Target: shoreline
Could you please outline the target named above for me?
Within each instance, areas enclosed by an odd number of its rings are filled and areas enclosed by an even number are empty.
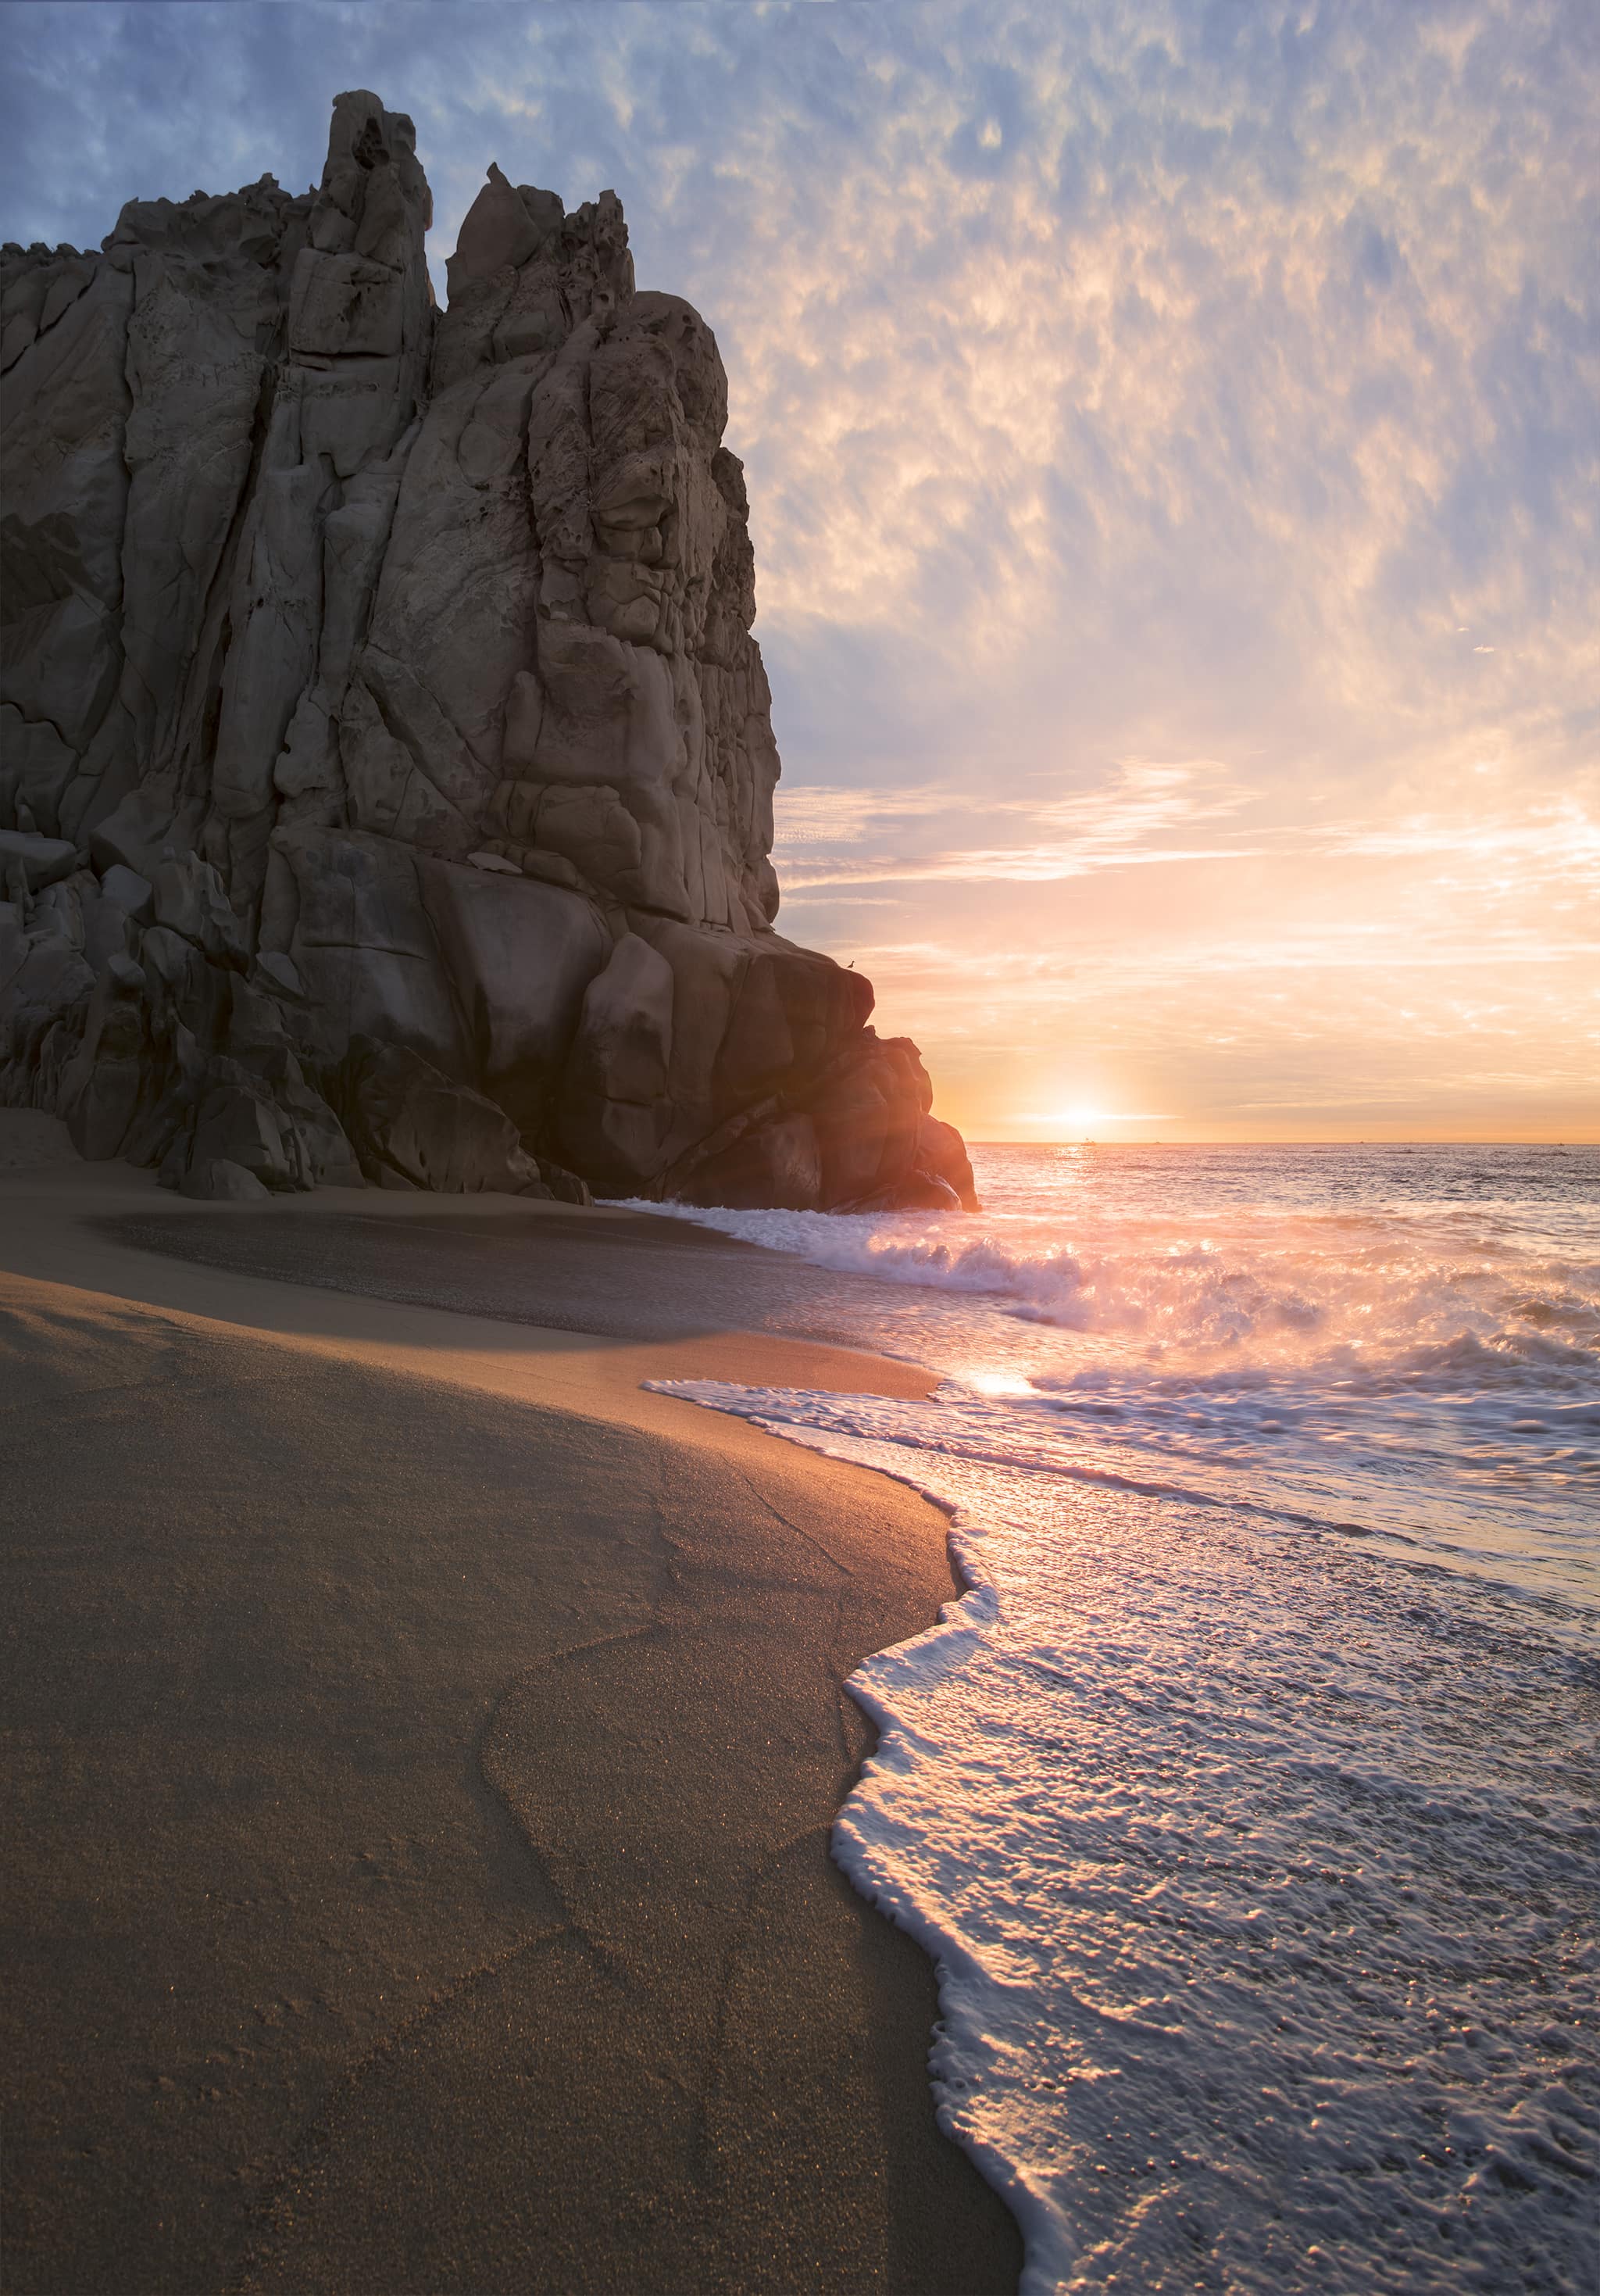
[[[660,1339],[536,1325],[269,1276],[139,1250],[89,1219],[250,1222],[306,1267],[353,1215],[393,1254],[406,1220],[426,1220],[432,1267],[495,1234],[608,1260],[637,1321],[665,1257],[649,1217],[496,1200],[333,1193],[258,1208],[178,1204],[127,1168],[69,1166],[0,1173],[16,1721],[12,2131],[5,2269],[12,2288],[950,2290],[1015,2288],[1021,2241],[1001,2202],[935,2127],[925,2063],[935,2008],[932,1966],[830,1864],[828,1831],[873,1735],[841,1685],[866,1654],[924,1629],[955,1592],[943,1515],[910,1492],[638,1383],[697,1376],[920,1396],[934,1382],[915,1365],[723,1323],[685,1331],[683,1301],[662,1299]]]

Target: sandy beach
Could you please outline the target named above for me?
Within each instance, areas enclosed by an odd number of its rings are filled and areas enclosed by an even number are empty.
[[[999,2290],[1014,2286],[1021,2252],[1011,2218],[935,2123],[924,2066],[936,2006],[929,1963],[852,1891],[828,1857],[828,1829],[869,1741],[842,1683],[864,1655],[928,1626],[952,1591],[943,1516],[906,1490],[640,1386],[687,1375],[917,1396],[928,1383],[918,1367],[826,1345],[828,1280],[785,1267],[782,1314],[763,1300],[770,1256],[647,1217],[535,1203],[336,1192],[224,1210],[178,1201],[127,1168],[57,1161],[44,1119],[0,1122],[1,1483],[5,1522],[8,1776],[4,2285],[16,2291]]]

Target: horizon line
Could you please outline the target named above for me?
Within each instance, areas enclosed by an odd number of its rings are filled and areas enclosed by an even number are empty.
[[[1185,1139],[1142,1140],[1102,1139],[1085,1134],[1053,1138],[969,1136],[968,1146],[1024,1145],[1033,1147],[1127,1146],[1131,1147],[1231,1146],[1256,1148],[1265,1146],[1449,1146],[1459,1145],[1554,1147],[1600,1146],[1600,1131],[1592,1135],[1540,1136],[1440,1135],[1385,1137],[1343,1137],[1263,1136],[1258,1138],[1197,1136]]]

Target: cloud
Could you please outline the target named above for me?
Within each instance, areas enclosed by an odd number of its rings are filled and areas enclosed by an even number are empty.
[[[1257,849],[1237,840],[1211,846],[1170,841],[1177,833],[1234,814],[1243,799],[1240,791],[1216,781],[1214,766],[1120,764],[1099,786],[1062,796],[1010,800],[947,788],[903,792],[866,792],[820,787],[787,794],[780,802],[776,856],[786,887],[812,889],[855,882],[1059,882],[1099,869],[1241,857]],[[982,841],[1014,821],[1033,832],[1026,842],[996,846]],[[926,833],[935,840],[928,850],[914,849]]]
[[[780,873],[819,940],[874,970],[887,1025],[912,1028],[967,1108],[1048,1104],[967,1054],[981,1038],[1043,1078],[1061,1043],[1137,1045],[1144,1070],[1106,1074],[1106,1105],[1211,1108],[1279,1101],[1275,1077],[1316,1099],[1315,1062],[1457,1108],[1462,1076],[1570,1078],[1586,1031],[1600,799],[1600,291],[1588,252],[1600,239],[1592,125],[1600,83],[1600,21],[1588,0],[1271,0],[1229,10],[1190,0],[833,5],[566,4],[41,5],[7,8],[12,69],[0,101],[0,207],[12,236],[98,240],[123,197],[317,173],[333,90],[367,84],[415,116],[445,252],[491,158],[577,201],[611,184],[625,201],[641,281],[690,295],[714,324],[731,374],[731,442],[750,471],[761,621],[784,750]],[[1484,972],[1499,970],[1530,1065],[1478,1061]],[[1404,1020],[1384,981],[1425,977],[1438,987]]]

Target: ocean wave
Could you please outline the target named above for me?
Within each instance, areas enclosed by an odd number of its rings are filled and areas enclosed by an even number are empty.
[[[834,1832],[840,1865],[939,1962],[942,2021],[930,2062],[943,2122],[1012,2203],[1025,2231],[1027,2296],[1126,2286],[1175,2296],[1201,2284],[1270,2296],[1341,2288],[1576,2287],[1588,2264],[1600,2138],[1600,2061],[1592,2024],[1595,1659],[1600,1606],[1592,1497],[1600,1469],[1600,1226],[1588,1152],[1559,1193],[1550,1160],[1513,1151],[990,1156],[977,1218],[677,1212],[856,1282],[814,1287],[814,1316],[946,1374],[927,1399],[667,1382],[666,1390],[902,1480],[943,1506],[969,1590],[927,1635],[869,1660],[850,1685],[883,1734]]]
[[[1174,1234],[1170,1222],[1102,1221],[1065,1236],[1037,1219],[1003,1221],[641,1206],[804,1259],[823,1269],[992,1302],[1014,1318],[1142,1350],[1148,1360],[1223,1356],[1271,1366],[1316,1364],[1327,1380],[1380,1374],[1394,1382],[1474,1378],[1488,1385],[1600,1380],[1600,1273],[1585,1260],[1550,1262],[1478,1236],[1397,1228],[1366,1213],[1278,1220],[1232,1215],[1203,1235]]]
[[[953,1515],[951,1547],[972,1587],[929,1632],[868,1660],[849,1685],[882,1734],[835,1827],[834,1854],[864,1895],[921,1940],[939,1965],[941,2021],[930,2062],[943,2123],[1009,2201],[1024,2227],[1026,2296],[1125,2286],[1174,2296],[1202,2284],[1271,2296],[1400,2285],[1436,2296],[1462,2286],[1577,2287],[1588,2260],[1600,2135],[1588,1878],[1596,1844],[1590,1660],[1547,1637],[1556,1613],[1504,1587],[1446,1580],[1428,1557],[1392,1558],[1351,1540],[1285,1540],[1244,1506],[1194,1508],[1196,1489],[1148,1486],[1079,1469],[1060,1410],[1040,1397],[987,1403],[951,1388],[924,1401],[687,1382],[662,1389],[923,1488]]]

